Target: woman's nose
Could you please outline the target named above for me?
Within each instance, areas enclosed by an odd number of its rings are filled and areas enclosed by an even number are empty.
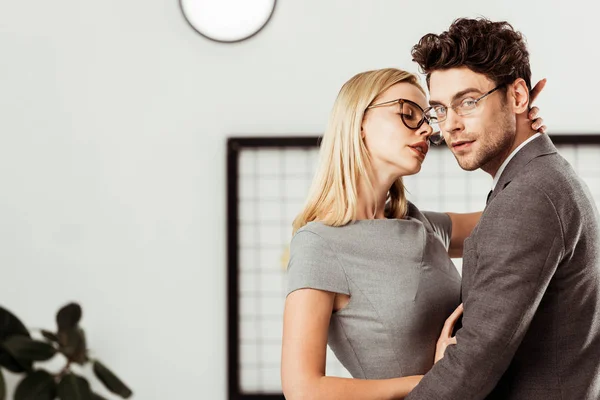
[[[426,140],[427,139],[433,134],[433,130],[432,126],[427,122],[429,121],[424,121],[421,127],[417,130],[417,134],[420,136],[425,136]]]

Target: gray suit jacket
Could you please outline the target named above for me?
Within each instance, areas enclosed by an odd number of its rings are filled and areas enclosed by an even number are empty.
[[[570,165],[561,157],[547,135],[543,135],[524,146],[508,164],[490,198],[481,220],[464,245],[462,294],[464,305],[462,328],[457,331],[457,345],[448,347],[444,358],[431,369],[407,399],[447,400],[490,399],[552,400],[557,399],[600,400],[600,237],[599,214],[588,188],[577,176]]]

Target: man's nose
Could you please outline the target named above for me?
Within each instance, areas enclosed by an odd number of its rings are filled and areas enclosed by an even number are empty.
[[[447,112],[445,121],[440,124],[443,132],[452,133],[463,129],[462,117],[457,114],[453,109],[449,108]]]

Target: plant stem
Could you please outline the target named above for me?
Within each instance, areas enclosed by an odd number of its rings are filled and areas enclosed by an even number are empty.
[[[64,375],[65,375],[70,372],[70,370],[71,360],[67,360],[67,363],[63,369],[55,376],[57,380],[58,381],[64,377]]]

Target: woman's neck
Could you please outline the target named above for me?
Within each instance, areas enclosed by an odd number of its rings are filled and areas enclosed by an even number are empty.
[[[373,174],[371,177],[374,191],[371,191],[365,179],[360,179],[358,183],[358,193],[356,219],[358,220],[371,219],[385,219],[385,205],[388,193],[391,186],[398,178],[398,176],[391,175],[385,176],[382,174]],[[375,215],[372,214],[375,209],[376,211]]]

